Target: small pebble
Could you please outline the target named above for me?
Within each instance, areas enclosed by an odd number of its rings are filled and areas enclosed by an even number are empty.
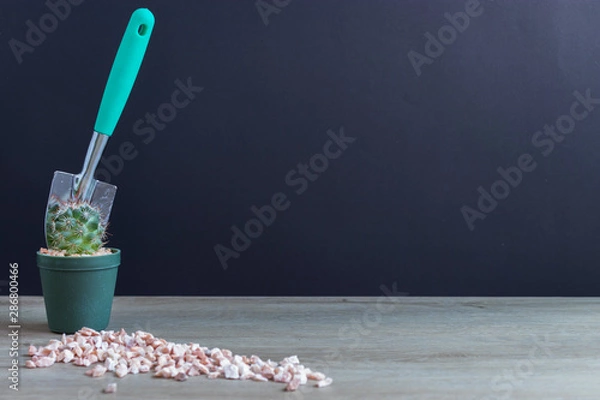
[[[103,391],[105,393],[116,393],[117,389],[117,383],[109,383]]]

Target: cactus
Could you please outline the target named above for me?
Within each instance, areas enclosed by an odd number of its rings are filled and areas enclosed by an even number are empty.
[[[65,203],[53,202],[48,207],[46,219],[46,233],[48,246],[52,250],[64,251],[66,256],[73,255],[88,255],[93,254],[102,248],[105,243],[106,231],[106,225],[102,222],[100,210],[86,202],[73,202]]]

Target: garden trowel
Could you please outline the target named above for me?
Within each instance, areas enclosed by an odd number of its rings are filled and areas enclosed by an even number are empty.
[[[116,186],[94,179],[96,168],[102,156],[103,151],[109,138],[112,134],[124,108],[140,68],[154,25],[154,15],[147,9],[142,8],[133,12],[130,19],[115,57],[106,85],[99,109],[92,138],[87,151],[82,171],[78,174],[72,174],[60,171],[55,171],[50,191],[45,222],[48,221],[48,210],[56,205],[65,206],[82,202],[88,203],[99,211],[102,224],[107,225],[116,192]]]

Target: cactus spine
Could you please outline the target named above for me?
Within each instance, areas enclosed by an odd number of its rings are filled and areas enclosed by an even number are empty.
[[[105,244],[106,232],[106,225],[102,223],[101,215],[99,209],[91,205],[87,202],[73,202],[63,203],[55,202],[50,204],[47,211],[46,226],[46,232],[48,247],[53,250],[64,251],[66,255],[89,255],[94,253],[101,249]]]

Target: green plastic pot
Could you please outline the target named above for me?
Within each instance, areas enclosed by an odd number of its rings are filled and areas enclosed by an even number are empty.
[[[113,253],[108,255],[72,257],[44,255],[37,251],[37,263],[40,273],[44,301],[49,328],[52,332],[72,334],[85,326],[97,330],[102,330],[107,327],[110,319],[118,269],[121,259],[121,253],[119,249],[109,249]]]

